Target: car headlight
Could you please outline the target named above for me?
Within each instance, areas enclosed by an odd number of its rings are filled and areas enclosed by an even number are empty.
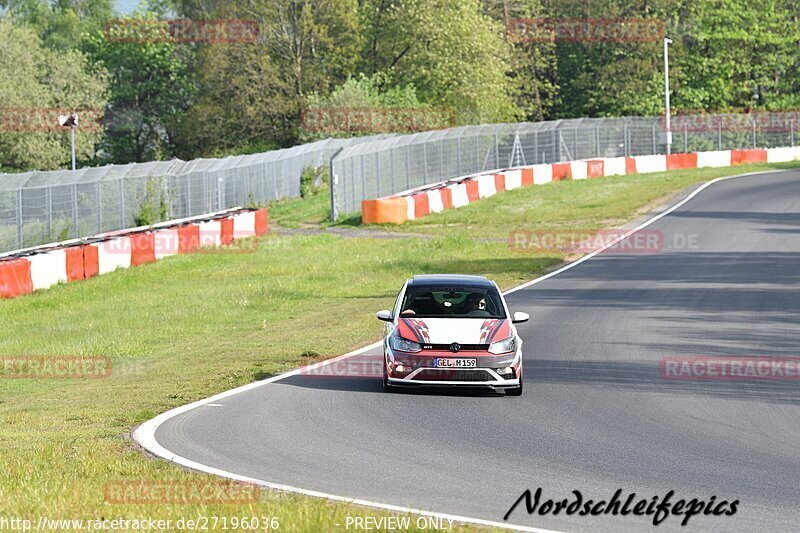
[[[489,352],[496,355],[510,352],[514,352],[516,349],[516,343],[515,338],[516,337],[512,336],[506,339],[492,343],[489,348]]]
[[[392,350],[403,352],[410,352],[412,353],[421,351],[421,347],[419,343],[413,342],[395,335],[392,335],[389,339],[389,344]]]

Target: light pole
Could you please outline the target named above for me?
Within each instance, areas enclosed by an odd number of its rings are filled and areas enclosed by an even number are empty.
[[[665,116],[666,138],[666,148],[667,154],[671,154],[672,136],[671,128],[670,109],[669,78],[669,66],[668,45],[674,41],[666,37],[663,39],[664,45],[664,76],[665,98]]]
[[[76,168],[75,153],[75,129],[78,125],[78,114],[71,114],[69,115],[59,115],[59,124],[63,127],[71,127],[71,151],[72,171],[74,172]]]

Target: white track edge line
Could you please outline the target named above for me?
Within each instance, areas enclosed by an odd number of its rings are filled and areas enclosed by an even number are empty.
[[[564,533],[558,531],[491,521],[482,519],[422,510],[390,504],[341,496],[270,482],[236,474],[198,463],[173,453],[160,445],[155,438],[155,433],[162,424],[172,418],[201,406],[211,403],[272,383],[363,353],[382,345],[382,340],[340,356],[306,366],[226,391],[205,399],[169,410],[142,424],[134,430],[132,437],[138,444],[154,455],[166,460],[194,470],[242,482],[254,484],[276,490],[310,496],[397,512],[442,518],[458,522],[535,533]],[[512,288],[502,294],[507,295],[541,282],[580,264],[680,208],[713,184],[727,180],[757,175],[784,172],[789,169],[778,169],[721,177],[705,182],[679,202],[601,247],[554,271]]]

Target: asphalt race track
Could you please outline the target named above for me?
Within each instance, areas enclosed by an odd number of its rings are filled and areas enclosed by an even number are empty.
[[[789,531],[800,525],[800,383],[799,379],[688,381],[662,378],[658,362],[666,356],[800,355],[800,171],[787,171],[718,182],[646,229],[663,232],[665,249],[659,253],[602,253],[554,277],[508,295],[510,310],[529,312],[532,320],[519,328],[525,343],[525,390],[522,397],[447,392],[383,394],[379,377],[294,376],[226,398],[219,407],[201,406],[166,421],[156,432],[157,443],[175,454],[215,468],[268,481],[343,496],[502,522],[504,515],[525,489],[543,488],[544,498],[562,500],[578,489],[586,499],[609,499],[618,488],[646,499],[675,490],[675,499],[740,500],[735,516],[694,516],[684,528],[673,515],[658,526],[658,531]],[[520,504],[507,523],[566,531],[652,530],[652,516],[530,516]]]

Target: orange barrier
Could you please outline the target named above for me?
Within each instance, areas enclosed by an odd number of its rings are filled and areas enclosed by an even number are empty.
[[[505,176],[502,174],[494,174],[495,187],[496,191],[497,192],[501,192],[506,190],[505,187]]]
[[[604,160],[588,160],[587,163],[587,178],[599,178],[604,176]]]
[[[731,165],[735,165],[762,162],[767,162],[767,151],[762,149],[752,149],[750,150],[731,150]]]
[[[266,208],[262,208],[255,211],[255,232],[256,236],[264,235],[268,233],[268,216]]]
[[[193,224],[188,224],[177,228],[178,236],[178,254],[186,254],[196,252],[200,247],[200,229],[199,225]]]
[[[11,298],[33,292],[33,286],[30,269],[30,262],[26,259],[12,259],[8,260],[0,261],[0,298]]]
[[[122,253],[126,255],[124,262],[114,255],[105,255],[104,261],[114,263],[110,266],[136,266],[153,262],[167,255],[172,255],[174,251],[160,255],[156,254],[156,232],[139,230],[131,233],[120,232],[101,236],[104,240],[87,244],[67,244],[61,247],[54,245],[48,249],[44,247],[29,253],[42,254],[63,249],[63,262],[51,259],[60,257],[56,254],[34,260],[33,277],[30,260],[26,258],[0,259],[0,298],[11,298],[49,287],[60,281],[73,282],[100,275],[100,246],[105,254]],[[170,230],[178,234],[178,253],[190,253],[200,249],[200,224],[186,224],[182,226],[167,226],[157,231]],[[234,213],[253,212],[253,228],[249,234],[262,235],[268,233],[268,213],[266,207],[256,210],[241,210]],[[235,218],[227,214],[214,219],[219,221],[221,244],[230,244],[234,238]],[[399,199],[405,208],[405,199]],[[39,259],[50,261],[36,263]],[[109,272],[115,268],[104,268]],[[119,243],[125,243],[124,250]],[[128,253],[131,260],[127,264]]]
[[[471,203],[479,200],[480,199],[478,182],[473,179],[468,179],[464,181],[469,202]]]
[[[373,223],[401,223],[408,220],[407,209],[407,203],[405,197],[390,197],[362,201],[362,220],[364,224]]]
[[[415,219],[428,215],[430,213],[428,195],[424,192],[411,195],[414,202],[414,215]]]
[[[521,177],[521,181],[523,186],[532,185],[534,184],[534,173],[533,168],[528,167],[522,169]]]
[[[147,263],[155,262],[155,243],[154,234],[150,232],[145,232],[130,235],[131,247],[131,266],[138,266]]]
[[[68,282],[76,281],[85,279],[84,255],[83,246],[74,246],[65,249],[66,273]]]
[[[87,279],[99,275],[99,254],[97,246],[87,245],[81,246],[83,255],[84,278]]]
[[[636,166],[636,162],[634,158],[632,157],[625,157],[626,174],[635,174],[637,173]]]
[[[439,189],[442,200],[443,207],[446,209],[450,209],[453,208],[452,197],[452,190],[446,187],[442,187],[444,188]]]
[[[552,163],[552,181],[558,181],[571,180],[572,178],[571,167],[570,163]]]
[[[697,168],[697,153],[687,153],[685,154],[670,154],[666,156],[667,170],[684,169],[693,169]]]
[[[220,243],[223,245],[228,245],[233,242],[234,234],[234,222],[232,218],[224,218],[219,220],[220,224]]]

